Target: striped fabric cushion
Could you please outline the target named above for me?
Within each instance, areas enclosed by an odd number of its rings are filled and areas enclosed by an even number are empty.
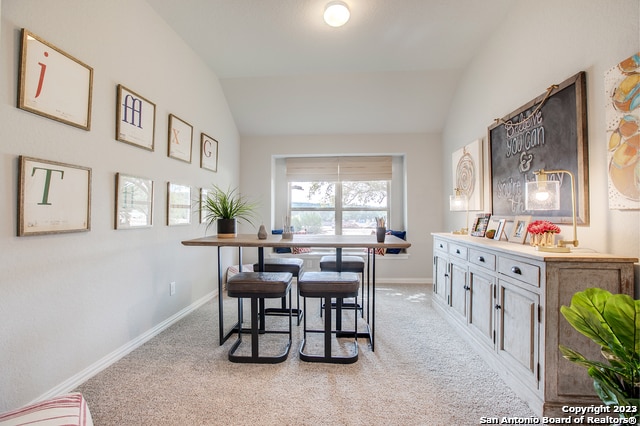
[[[7,413],[0,414],[0,426],[15,426],[24,425],[47,426],[93,426],[93,422],[86,401],[80,393],[71,393],[69,394],[60,396],[33,404]]]

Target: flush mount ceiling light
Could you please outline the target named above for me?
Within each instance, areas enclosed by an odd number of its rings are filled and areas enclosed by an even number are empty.
[[[324,15],[324,19],[327,24],[333,27],[339,27],[345,24],[349,20],[350,16],[350,12],[348,6],[344,2],[340,1],[333,1],[328,3],[325,9]]]

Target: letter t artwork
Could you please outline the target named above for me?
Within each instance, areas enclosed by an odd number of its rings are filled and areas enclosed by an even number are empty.
[[[18,236],[34,235],[52,233],[87,231],[90,229],[90,195],[91,169],[83,167],[20,156],[20,175],[18,227]]]

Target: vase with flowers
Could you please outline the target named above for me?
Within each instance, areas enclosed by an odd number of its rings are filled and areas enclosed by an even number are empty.
[[[555,244],[555,235],[561,232],[559,227],[551,222],[546,220],[537,220],[530,223],[527,228],[528,233],[531,234],[530,242],[533,247],[553,247]]]

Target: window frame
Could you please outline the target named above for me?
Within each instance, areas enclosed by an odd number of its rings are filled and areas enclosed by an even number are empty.
[[[391,223],[391,191],[392,185],[390,180],[384,181],[386,188],[385,207],[364,207],[360,206],[354,207],[347,207],[343,206],[343,181],[329,182],[335,185],[335,198],[333,207],[302,207],[296,208],[292,207],[292,196],[293,186],[298,183],[305,182],[327,182],[329,181],[317,180],[315,181],[309,181],[287,182],[287,192],[288,196],[287,205],[287,213],[290,218],[293,212],[334,212],[335,228],[335,235],[343,235],[343,213],[348,212],[385,211],[386,223]],[[361,181],[364,182],[376,182],[374,181]]]

